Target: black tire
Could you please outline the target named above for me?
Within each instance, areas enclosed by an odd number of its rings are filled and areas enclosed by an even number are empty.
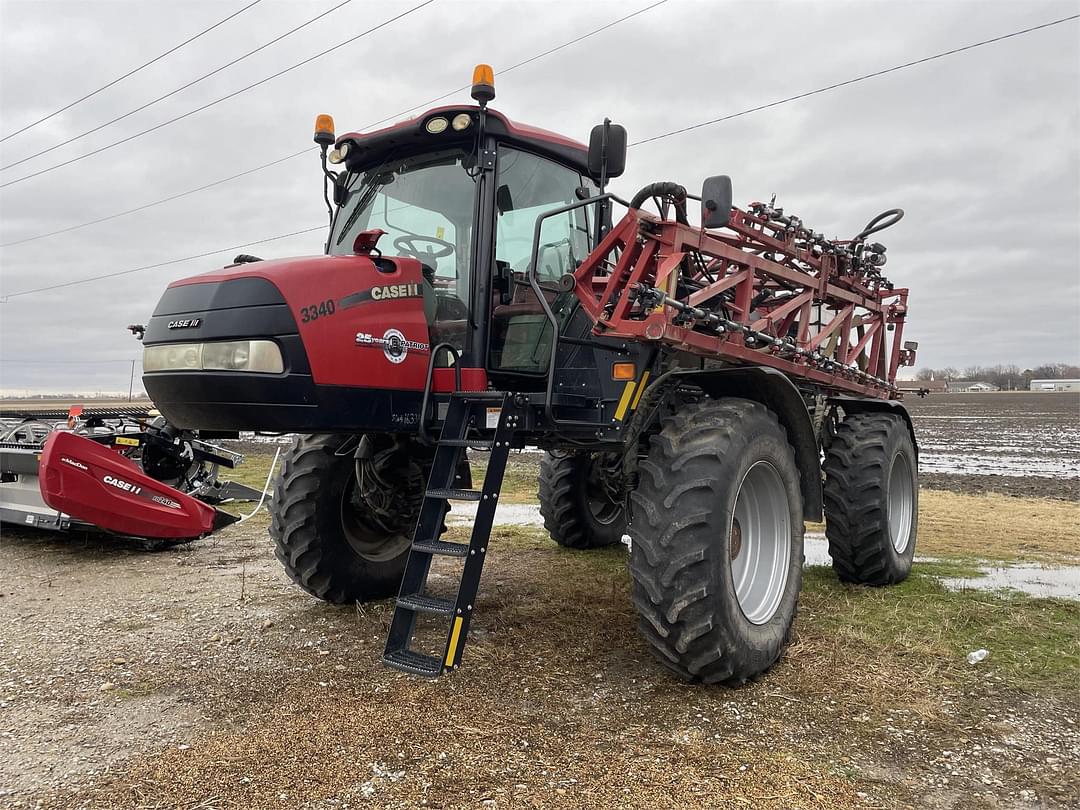
[[[909,429],[903,417],[891,414],[868,412],[848,415],[837,427],[826,453],[825,463],[824,504],[826,531],[834,569],[841,581],[878,586],[899,583],[909,576],[913,562],[918,521],[918,495],[917,458]]]
[[[778,661],[789,643],[801,584],[803,556],[802,494],[793,450],[774,414],[759,403],[732,398],[696,402],[665,420],[661,432],[651,439],[649,456],[640,464],[640,484],[630,497],[632,505],[630,570],[634,580],[634,602],[640,614],[640,631],[659,660],[683,678],[710,683],[740,684],[761,674]],[[773,532],[760,532],[757,537],[772,536],[772,575],[761,578],[770,597],[762,600],[760,612],[748,601],[752,621],[744,610],[734,578],[736,569],[754,556],[748,552],[736,566],[744,544],[756,542],[734,519],[760,493],[760,503],[777,507],[755,509],[753,527],[773,516]],[[741,501],[745,482],[760,479],[768,485],[749,484]]]
[[[618,502],[614,493],[609,497],[598,480],[595,454],[563,453],[545,453],[540,465],[539,484],[540,512],[544,519],[544,525],[555,542],[564,547],[581,550],[610,546],[620,542],[626,530],[626,515],[624,505]]]
[[[365,522],[363,511],[351,501],[356,478],[353,452],[335,453],[351,437],[340,434],[300,435],[285,456],[281,472],[276,481],[270,511],[272,518],[269,532],[275,543],[275,552],[290,578],[307,592],[330,603],[347,603],[380,599],[396,595],[404,570],[426,478],[421,467],[402,471],[401,488],[408,501],[397,531],[388,531],[374,523]]]

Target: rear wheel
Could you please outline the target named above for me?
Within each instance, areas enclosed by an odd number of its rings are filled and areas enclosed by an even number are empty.
[[[539,481],[540,511],[547,529],[551,536],[559,545],[574,549],[588,549],[609,546],[620,542],[626,530],[626,519],[622,492],[618,485],[618,478],[609,468],[612,459],[610,454],[558,453],[546,453],[541,462]]]
[[[285,457],[282,471],[276,482],[270,509],[272,519],[270,529],[278,557],[292,580],[312,595],[333,603],[374,600],[396,595],[404,569],[425,488],[426,472],[423,462],[409,452],[411,445],[388,436],[371,436],[373,451],[358,471],[354,456],[355,442],[346,434],[317,434],[300,436]]]
[[[785,432],[771,412],[759,403],[734,398],[696,402],[666,420],[661,432],[652,439],[648,458],[641,463],[641,483],[632,495],[633,519],[628,529],[632,540],[630,560],[641,632],[659,660],[684,678],[708,682],[742,683],[764,672],[778,660],[789,642],[801,583],[803,552],[803,527],[799,473]]]
[[[917,458],[909,429],[903,417],[886,413],[857,413],[849,415],[838,425],[825,458],[824,506],[827,536],[834,569],[842,581],[880,586],[902,582],[910,573],[914,557],[918,519]]]

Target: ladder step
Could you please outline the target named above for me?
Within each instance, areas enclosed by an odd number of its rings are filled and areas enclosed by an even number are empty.
[[[413,550],[418,552],[455,557],[467,557],[469,550],[468,544],[450,542],[446,541],[435,540],[429,541],[415,542],[412,547]]]
[[[397,650],[384,655],[384,663],[399,670],[412,674],[428,677],[437,677],[442,669],[442,662],[437,658],[407,650]]]
[[[473,501],[477,501],[481,500],[483,493],[477,490],[448,488],[450,489],[431,489],[426,491],[426,496],[430,498],[452,500]]]
[[[478,450],[489,450],[493,448],[494,442],[490,440],[476,439],[441,439],[438,445],[452,447],[465,447]]]
[[[454,602],[447,599],[420,594],[410,594],[397,597],[396,603],[399,608],[441,615],[452,615],[454,611]]]

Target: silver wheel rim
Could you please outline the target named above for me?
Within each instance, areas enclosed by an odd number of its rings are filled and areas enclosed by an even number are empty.
[[[905,454],[899,453],[894,457],[890,473],[888,496],[888,522],[892,545],[898,553],[904,553],[909,546],[914,507],[914,491],[911,466]]]
[[[729,536],[732,578],[739,606],[747,620],[756,625],[766,624],[775,615],[783,598],[788,580],[791,548],[791,530],[788,497],[782,479],[774,466],[766,461],[757,461],[745,474],[738,490]]]

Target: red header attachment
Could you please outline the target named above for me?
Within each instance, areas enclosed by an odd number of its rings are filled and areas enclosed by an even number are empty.
[[[121,535],[149,538],[187,539],[203,536],[236,521],[236,517],[220,511],[145,474],[135,463],[106,446],[77,434],[55,431],[46,440],[39,466],[39,485],[43,499],[50,507],[73,517]]]

